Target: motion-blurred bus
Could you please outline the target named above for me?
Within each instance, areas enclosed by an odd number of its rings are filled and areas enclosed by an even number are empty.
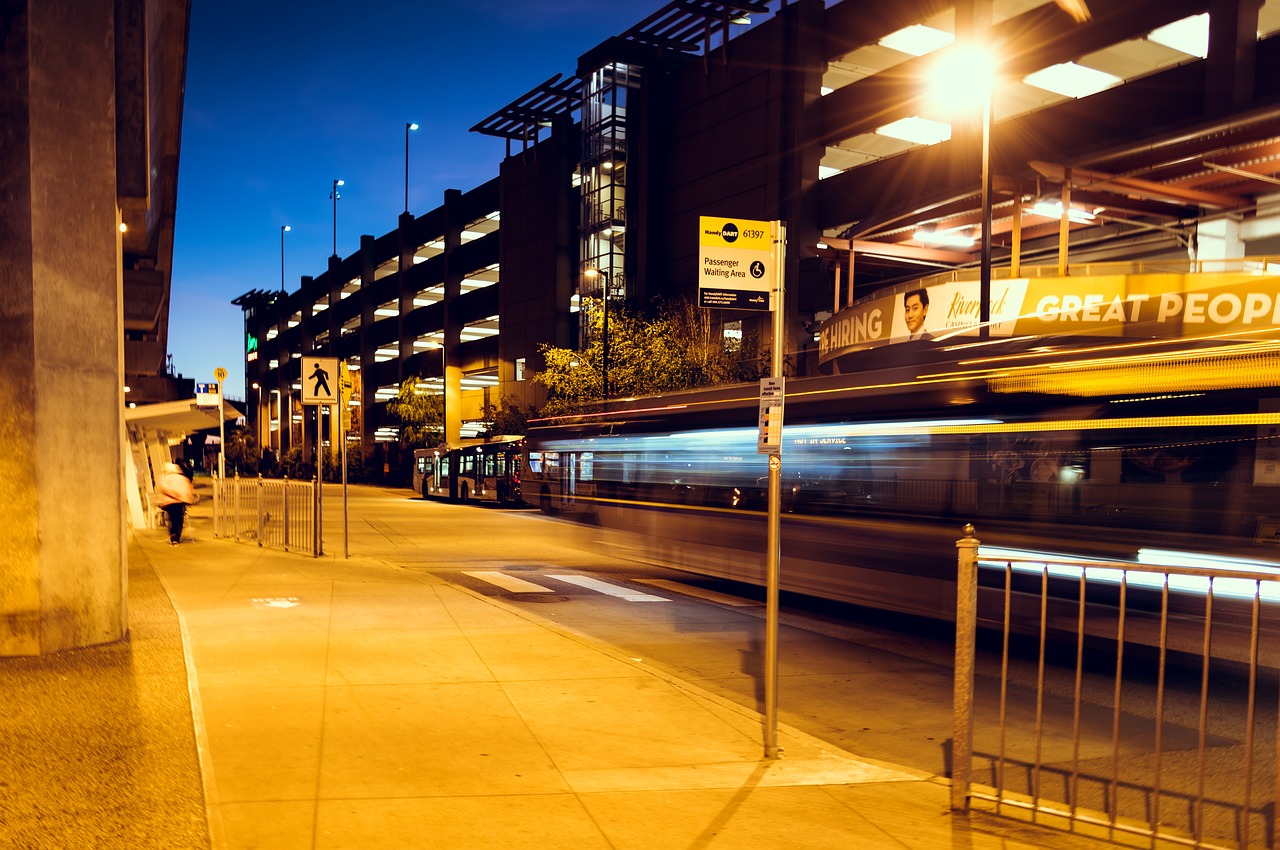
[[[943,619],[955,616],[956,540],[971,522],[984,543],[1027,552],[1132,563],[1155,557],[1204,558],[1272,574],[1280,567],[1280,345],[1227,341],[1170,348],[1157,342],[1052,354],[990,346],[913,366],[787,381],[781,459],[782,589],[903,613]],[[759,393],[755,384],[615,401],[589,414],[534,420],[527,434],[525,498],[546,513],[577,518],[628,537],[621,544],[667,566],[756,584],[764,584],[768,459],[757,452]],[[1114,607],[1117,586],[1097,570],[1089,576],[1087,596],[1104,608]],[[1082,593],[1078,577],[1051,575],[1048,581],[1068,600]],[[1247,622],[1248,614],[1223,603],[1213,614],[1224,626]],[[1280,606],[1264,605],[1264,632],[1280,638]],[[1203,608],[1202,594],[1178,589],[1175,604]],[[1033,635],[1040,620],[1032,609],[1021,624]],[[1129,603],[1161,604],[1131,589]],[[1018,578],[1039,588],[1041,572]],[[1004,580],[984,570],[984,585]]]

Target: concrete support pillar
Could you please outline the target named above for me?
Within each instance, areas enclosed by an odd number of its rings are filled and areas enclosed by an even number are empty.
[[[1209,48],[1206,63],[1205,112],[1210,115],[1244,107],[1253,101],[1254,92],[1258,23],[1262,0],[1211,0],[1209,5],[1210,19]]]
[[[1241,237],[1241,225],[1238,220],[1224,218],[1202,222],[1197,226],[1196,241],[1196,261],[1210,264],[1202,270],[1209,272],[1226,271],[1226,266],[1217,261],[1230,260],[1239,260],[1245,256],[1245,244]]]
[[[0,222],[0,408],[0,646],[0,655],[34,655],[119,640],[127,630],[127,585],[121,249],[116,174],[115,59],[112,38],[115,4],[109,0],[18,2],[5,3],[0,73]]]
[[[463,323],[459,315],[456,302],[460,296],[462,275],[458,270],[457,263],[451,264],[452,254],[461,246],[461,231],[463,226],[458,208],[462,192],[449,188],[445,193],[444,205],[446,216],[444,260],[445,264],[444,281],[444,378],[445,426],[444,437],[447,444],[454,447],[459,443],[461,430],[461,395],[462,361],[460,346]]]

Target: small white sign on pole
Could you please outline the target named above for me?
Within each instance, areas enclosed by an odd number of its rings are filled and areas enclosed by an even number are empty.
[[[759,426],[757,453],[777,456],[781,455],[781,441],[785,395],[785,377],[772,377],[760,379]]]
[[[337,358],[302,357],[303,367],[301,377],[302,389],[301,393],[303,405],[336,405],[339,401],[340,376]]]
[[[196,403],[198,407],[218,407],[221,402],[221,387],[220,383],[215,382],[213,383],[196,383],[195,387]]]

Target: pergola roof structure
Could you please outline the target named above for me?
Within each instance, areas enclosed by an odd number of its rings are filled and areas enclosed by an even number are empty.
[[[765,14],[769,13],[769,3],[756,0],[744,0],[730,4],[700,0],[675,0],[619,35],[621,40],[684,53],[695,54],[710,52],[714,43],[721,43],[728,38],[728,28],[737,23],[743,23],[751,13]],[[567,115],[572,119],[580,107],[583,82],[579,76],[556,74],[472,127],[471,131],[525,143],[536,143],[541,129],[549,127],[558,116]],[[718,32],[722,35],[718,42],[712,37]]]

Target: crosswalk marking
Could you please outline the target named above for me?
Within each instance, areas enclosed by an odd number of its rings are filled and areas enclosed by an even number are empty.
[[[607,595],[634,602],[666,602],[671,600],[666,598],[624,588],[585,576],[573,575],[552,575],[548,577],[569,583]]]
[[[577,575],[559,574],[540,577],[569,583],[584,589],[632,602],[666,602],[671,600],[663,597],[625,588],[611,583],[585,576]],[[462,571],[464,575],[481,580],[507,591],[517,593],[555,593],[554,589],[496,570],[488,571]]]
[[[528,593],[553,593],[552,589],[497,571],[463,571],[465,575],[485,581],[511,592]]]

